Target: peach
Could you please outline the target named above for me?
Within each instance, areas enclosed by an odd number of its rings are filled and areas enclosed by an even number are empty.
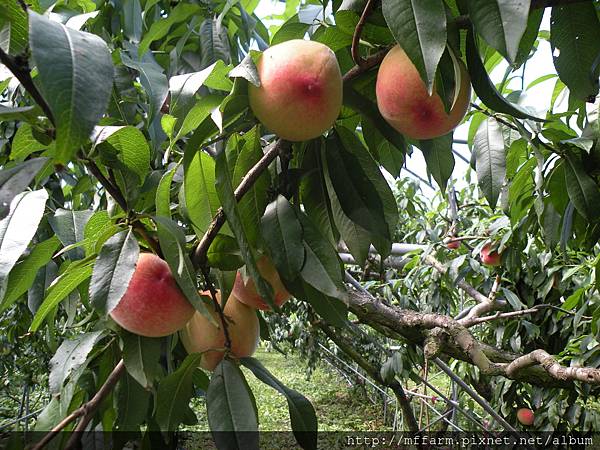
[[[280,137],[290,141],[303,141],[318,137],[333,125],[341,110],[343,90],[341,72],[335,55],[329,47],[318,42],[296,39],[283,42],[273,46],[264,51],[257,61],[257,69],[260,79],[260,88],[249,83],[248,88],[249,104],[256,117],[268,129]]]
[[[482,249],[480,255],[481,260],[484,265],[495,267],[493,266],[499,266],[501,263],[501,254],[496,251],[492,250],[491,244],[486,244]]]
[[[461,244],[460,240],[457,240],[453,238],[450,238],[446,243],[447,248],[453,250],[454,250],[459,248]]]
[[[123,328],[138,335],[150,337],[159,337],[169,335],[184,327],[193,315],[195,309],[179,288],[167,263],[157,256],[151,253],[140,253],[135,270],[125,293],[117,305],[110,313],[113,320]]]
[[[524,425],[529,426],[533,424],[535,419],[534,414],[532,410],[528,408],[520,408],[517,412],[517,418],[520,423]]]
[[[224,357],[225,339],[224,331],[208,321],[206,317],[197,312],[180,332],[181,341],[188,353],[203,353],[200,364],[202,368],[212,371]],[[258,346],[260,330],[258,318],[255,310],[243,304],[232,294],[228,299],[224,309],[224,313],[228,322],[228,331],[231,341],[231,353],[238,357],[252,356]],[[220,326],[221,322],[217,313],[212,305],[208,307]],[[217,291],[217,300],[221,303],[220,291]],[[201,294],[210,296],[209,291]]]
[[[462,61],[458,60],[460,75],[460,87],[454,103],[447,114],[442,100],[435,91],[430,95],[416,68],[404,51],[400,46],[396,45],[384,58],[379,69],[376,82],[376,90],[377,104],[380,112],[386,121],[399,132],[412,139],[430,139],[444,135],[450,132],[461,122],[467,111],[471,95],[470,80],[466,69]]]
[[[283,284],[276,269],[270,259],[265,256],[261,256],[257,261],[257,267],[261,276],[272,286],[274,293],[274,300],[276,305],[280,306],[292,297]],[[231,293],[238,298],[240,302],[257,309],[264,310],[270,310],[271,308],[262,297],[258,294],[254,281],[249,277],[245,283],[242,276],[239,271],[236,276],[235,282]]]

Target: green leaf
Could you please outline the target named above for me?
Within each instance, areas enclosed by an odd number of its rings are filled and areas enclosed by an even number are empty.
[[[208,310],[198,291],[196,280],[196,275],[185,247],[185,236],[179,226],[173,221],[165,217],[159,216],[155,216],[153,219],[156,224],[160,247],[163,254],[179,287],[195,309],[208,319],[212,323],[217,325],[216,321],[213,316]]]
[[[216,157],[216,189],[228,222],[239,245],[241,254],[247,269],[254,282],[258,292],[261,297],[266,300],[267,304],[273,308],[277,308],[274,303],[273,290],[270,285],[261,276],[256,265],[256,259],[253,251],[250,246],[246,230],[239,213],[233,190],[232,182],[225,151],[221,151]]]
[[[116,389],[116,406],[117,416],[115,425],[118,431],[138,431],[147,414],[148,407],[150,399],[150,392],[146,390],[129,374],[125,374],[120,381]]]
[[[532,193],[535,188],[533,177],[537,162],[535,158],[530,158],[527,162],[522,165],[511,182],[509,188],[509,206],[511,223],[516,224],[529,210],[533,201]]]
[[[207,95],[209,96],[202,97],[192,108],[187,114],[180,128],[177,133],[175,140],[179,139],[200,126],[201,123],[210,118],[211,113],[218,108],[225,97],[218,95]]]
[[[271,46],[290,40],[295,39],[302,39],[311,25],[305,23],[288,21],[282,25],[272,37],[271,40]]]
[[[32,153],[47,149],[49,146],[40,142],[33,136],[32,128],[30,124],[22,123],[19,127],[13,139],[11,148],[10,157],[11,160],[23,160],[28,157]],[[47,158],[39,158],[44,160]],[[29,161],[36,161],[35,159]]]
[[[13,268],[10,273],[7,284],[5,297],[0,299],[0,313],[8,308],[22,295],[30,288],[34,281],[38,271],[49,262],[60,244],[59,240],[55,235],[45,241],[39,243],[34,246],[30,254]]]
[[[468,69],[471,79],[471,83],[475,92],[480,100],[488,107],[495,111],[507,114],[520,119],[530,119],[538,121],[544,120],[531,115],[519,106],[510,102],[500,94],[489,77],[484,65],[479,55],[473,32],[470,29],[467,34],[466,45],[466,58]]]
[[[244,366],[251,370],[256,377],[261,381],[274,389],[286,398],[288,405],[292,429],[299,445],[306,450],[316,450],[317,446],[317,436],[318,424],[315,410],[309,400],[297,391],[287,387],[267,370],[260,361],[254,358],[242,358],[241,361]]]
[[[175,167],[165,173],[162,177],[157,188],[155,197],[156,213],[159,216],[164,216],[171,219],[171,213],[170,209],[171,203],[171,186],[173,178],[176,172]]]
[[[147,121],[150,125],[158,114],[168,94],[168,81],[163,69],[156,61],[151,53],[147,52],[139,60],[136,48],[130,44],[127,53],[121,50],[121,59],[124,65],[138,72],[140,81],[148,97],[148,116]]]
[[[517,53],[519,49],[519,44],[527,26],[528,15],[530,6],[528,1],[517,2],[510,0],[468,0],[467,4],[470,18],[476,30],[490,45],[501,53],[509,62],[514,63],[517,57]]]
[[[128,373],[145,389],[151,389],[154,380],[158,375],[160,370],[159,361],[161,350],[162,339],[146,337],[123,331],[123,351],[122,355],[124,363]]]
[[[155,418],[162,432],[176,431],[181,422],[182,422],[189,407],[189,402],[193,394],[193,373],[199,365],[202,355],[196,353],[187,356],[177,370],[163,379],[159,385],[156,400],[156,409]]]
[[[244,261],[241,257],[239,248],[236,240],[230,236],[218,233],[210,246],[207,253],[207,259],[210,266],[226,271],[231,271],[236,270],[244,265]]]
[[[382,5],[384,17],[395,39],[399,43],[419,72],[429,91],[431,93],[437,67],[446,45],[447,32],[446,27],[446,17],[443,0],[383,0]]]
[[[526,61],[538,37],[539,30],[544,14],[544,8],[539,8],[530,11],[526,29],[521,40],[515,63],[515,66],[520,67]]]
[[[327,323],[340,328],[348,327],[348,308],[344,302],[336,298],[327,295],[319,291],[303,280],[296,280],[290,284],[290,291],[295,298],[308,302],[320,317],[324,319]]]
[[[50,21],[45,17],[29,11],[29,31],[31,52],[38,70],[37,84],[50,108],[56,123],[56,160],[64,165],[70,160],[79,147],[87,141],[92,130],[105,112],[111,91],[113,78],[113,66],[109,50],[105,42],[98,36],[70,29],[59,23]]]
[[[148,31],[144,36],[139,46],[139,56],[144,55],[154,41],[159,40],[166,36],[173,25],[190,20],[190,16],[200,12],[200,6],[196,4],[184,3],[179,3],[172,9],[166,17],[153,22]]]
[[[561,304],[562,309],[569,310],[569,311],[573,309],[578,306],[581,300],[587,289],[587,287],[583,287],[578,289],[568,297],[562,305]],[[566,313],[562,311],[558,311],[556,316],[558,320],[566,314]]]
[[[230,450],[252,450],[259,449],[258,422],[254,397],[242,372],[238,366],[228,359],[223,359],[213,372],[207,393],[207,409],[209,425],[217,447]]]
[[[447,181],[451,177],[454,167],[454,155],[452,152],[452,133],[430,140],[423,140],[419,142],[419,147],[422,152],[426,162],[428,172],[431,174],[442,191],[446,191]]]
[[[324,179],[324,195],[328,197],[327,204],[331,212],[335,227],[339,230],[340,236],[359,265],[363,265],[367,258],[370,246],[373,240],[372,236],[369,232],[353,221],[344,213],[328,173],[320,170],[315,175],[320,178],[322,176]],[[386,255],[390,248],[379,250]],[[321,155],[316,155],[319,159],[318,164],[320,164]],[[391,247],[391,243],[388,247]]]
[[[566,162],[564,166],[565,172],[565,180],[569,197],[577,210],[586,220],[593,222],[597,221],[600,216],[600,191],[597,184],[586,172],[582,162],[579,157],[567,150],[564,155]]]
[[[88,355],[92,350],[94,346],[104,335],[104,331],[95,331],[82,334],[72,339],[64,340],[50,361],[49,387],[51,394],[55,394],[59,393],[64,382],[70,374],[84,364]]]
[[[492,118],[488,118],[481,123],[475,136],[474,141],[474,146],[476,166],[476,170],[479,186],[486,198],[491,208],[495,208],[503,185],[505,180],[506,170],[506,152],[502,126],[499,122]]]
[[[342,208],[347,217],[365,229],[383,238],[390,239],[392,232],[398,219],[396,204],[391,191],[385,179],[366,148],[361,143],[352,132],[344,128],[336,128],[336,134],[327,140],[327,147],[324,151],[323,160],[326,164],[326,169]]]
[[[335,249],[328,240],[326,240],[312,222],[304,214],[300,213],[298,215],[304,231],[303,237],[304,241],[305,255],[304,265],[300,274],[302,279],[321,292],[329,296],[344,300],[345,296],[345,289],[343,283],[342,266]]]
[[[250,244],[254,245],[258,238],[260,221],[268,202],[267,193],[270,186],[270,179],[268,171],[264,171],[254,183],[238,204],[238,210],[240,218],[244,225],[247,236]],[[232,186],[236,189],[248,172],[263,156],[263,152],[260,143],[260,136],[258,127],[255,127],[243,135],[230,139],[228,146],[233,148],[236,153],[236,157],[232,181]],[[229,158],[232,153],[227,153]]]
[[[17,194],[20,194],[29,185],[36,175],[48,161],[48,158],[34,158],[9,168],[2,168],[0,171],[0,220],[4,218],[8,213],[8,207]]]
[[[597,15],[597,9],[593,2],[581,2],[576,4],[556,6],[552,8],[550,41],[552,48],[555,68],[560,78],[567,86],[576,99],[593,101],[599,90],[600,65],[597,58],[600,54],[600,22]]]
[[[209,18],[202,22],[200,29],[200,48],[202,49],[201,56],[201,68],[205,68],[219,60],[221,60],[227,64],[231,63],[230,49],[226,26],[218,26],[217,20]]]
[[[299,193],[304,210],[307,215],[315,224],[326,238],[332,242],[338,241],[334,224],[334,217],[330,202],[330,195],[324,179],[325,173],[321,159],[321,147],[325,145],[324,140],[320,139],[307,142],[305,149],[301,168],[305,174],[301,179]]]
[[[277,199],[268,205],[265,213],[261,220],[261,227],[262,235],[266,242],[273,262],[280,274],[286,279],[293,280],[299,274],[304,262],[304,250],[302,242],[302,228],[291,205],[285,197],[278,195]]]
[[[257,69],[255,63],[254,58],[258,56],[261,53],[254,51],[250,51],[238,65],[233,69],[229,72],[228,76],[232,78],[240,77],[246,80],[258,88],[260,85],[260,81]]]
[[[405,161],[405,151],[404,147],[398,147],[386,138],[379,130],[379,126],[367,117],[363,116],[361,122],[364,140],[373,156],[394,178],[398,178]]]
[[[142,36],[143,26],[143,21],[140,0],[124,0],[122,3],[123,31],[125,36],[132,42],[139,43]]]
[[[404,152],[407,146],[403,136],[390,125],[381,115],[376,103],[349,86],[344,86],[344,92],[343,96],[344,104],[361,114],[363,124],[366,122],[377,130],[390,144]]]
[[[209,66],[202,71],[173,76],[169,80],[170,103],[169,110],[171,114],[179,119],[183,119],[194,103],[195,95],[216,68],[223,65],[221,61],[220,63],[215,63]]]
[[[114,235],[105,242],[95,262],[89,289],[90,301],[94,307],[101,315],[106,316],[117,306],[127,290],[137,264],[139,253],[139,246],[131,228]]]
[[[8,282],[9,274],[19,258],[27,248],[29,243],[35,234],[43,215],[48,195],[45,189],[31,192],[24,192],[13,199],[10,206],[10,212],[5,218],[0,221],[0,299],[4,298]]]
[[[214,216],[220,207],[220,203],[215,184],[215,162],[209,155],[193,146],[189,145],[185,148],[184,159],[184,192],[188,216],[197,235],[202,237],[206,232]]]
[[[150,170],[150,149],[144,135],[138,128],[131,126],[104,126],[98,127],[94,130],[94,144],[97,145],[105,141],[117,150],[118,160],[139,177],[140,181],[143,181]]]
[[[0,5],[0,34],[8,33],[8,37],[7,42],[3,43],[2,48],[5,52],[12,55],[16,55],[24,51],[27,47],[28,35],[28,19],[27,14],[18,2],[7,1]]]
[[[45,318],[59,303],[83,282],[92,275],[93,265],[89,262],[83,260],[80,262],[72,263],[63,274],[56,279],[47,291],[46,297],[34,317],[30,326],[30,331],[34,332],[37,331]]]
[[[47,218],[53,230],[62,242],[64,246],[70,246],[84,240],[84,230],[87,223],[93,214],[93,211],[89,210],[76,211],[59,208],[55,212],[54,216]],[[80,248],[74,248],[68,251],[68,254],[71,259],[80,259],[84,257],[84,251]]]

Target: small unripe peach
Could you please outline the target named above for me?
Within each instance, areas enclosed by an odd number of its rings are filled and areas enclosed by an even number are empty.
[[[385,57],[380,66],[376,83],[376,94],[378,107],[381,114],[388,123],[399,132],[413,139],[430,139],[444,135],[450,132],[461,122],[467,111],[470,99],[470,79],[467,71],[461,60],[457,61],[460,73],[460,87],[456,99],[448,114],[442,100],[435,91],[430,95],[417,69],[401,47],[397,44]]]
[[[118,304],[110,313],[113,320],[123,328],[138,335],[150,337],[159,337],[169,335],[181,329],[190,319],[194,313],[195,309],[180,290],[173,276],[167,263],[152,253],[140,253],[135,271],[129,283],[128,288]]]
[[[517,418],[520,423],[524,425],[529,426],[533,424],[535,419],[534,414],[532,410],[528,408],[520,408],[517,412]]]
[[[496,251],[493,251],[490,244],[486,244],[482,249],[480,255],[481,260],[483,264],[489,266],[493,267],[501,265],[501,254]]]
[[[207,307],[219,325],[219,329],[200,313],[196,312],[192,318],[180,332],[181,341],[188,353],[203,353],[200,364],[202,368],[212,371],[224,357],[224,350],[226,342],[224,331],[219,317],[212,304]],[[258,346],[260,330],[258,318],[255,310],[239,302],[235,296],[231,295],[227,300],[224,311],[228,325],[227,329],[231,342],[231,353],[238,357],[247,357],[252,355]],[[220,291],[217,291],[217,300],[221,303]],[[203,292],[202,294],[210,296],[210,292]]]
[[[329,47],[318,42],[296,39],[283,42],[273,46],[264,51],[257,61],[257,69],[261,84],[259,88],[252,84],[248,84],[248,97],[251,108],[258,120],[268,129],[283,139],[294,141],[303,141],[318,137],[333,125],[341,110],[343,90],[341,72],[335,55]]]
[[[275,305],[280,306],[292,297],[283,284],[276,269],[270,259],[265,256],[261,256],[256,263],[258,270],[261,275],[272,287],[274,294]],[[270,307],[257,291],[255,284],[252,278],[248,278],[245,283],[240,271],[238,272],[235,281],[232,293],[236,297],[243,303],[254,308],[262,310],[270,310]]]

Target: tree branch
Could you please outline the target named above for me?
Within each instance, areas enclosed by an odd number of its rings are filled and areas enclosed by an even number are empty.
[[[360,67],[364,65],[365,61],[361,57],[359,53],[359,44],[362,31],[367,19],[371,12],[375,3],[374,0],[367,0],[367,1],[360,18],[355,28],[352,40],[351,51],[352,58],[356,65]]]
[[[6,53],[0,48],[0,62],[8,68],[11,72],[19,81],[34,100],[42,109],[52,124],[56,126],[53,114],[49,106],[35,85],[30,74],[30,69],[25,58],[20,56],[14,57]]]
[[[75,448],[81,437],[81,435],[93,417],[102,400],[107,397],[125,371],[125,366],[123,360],[120,360],[93,398],[66,417],[39,441],[31,450],[39,450],[46,446],[50,441],[68,425],[79,417],[83,417],[64,448],[68,450]]]
[[[136,216],[134,212],[129,210],[126,200],[117,185],[106,177],[92,159],[85,157],[81,157],[85,162],[86,167],[112,197],[128,216],[134,229],[140,234],[156,254],[162,257],[162,252],[156,239],[155,239],[149,235],[144,225]],[[114,176],[110,177],[114,180]]]
[[[278,155],[283,148],[289,145],[290,143],[279,138],[265,153],[261,159],[251,168],[241,181],[234,193],[234,197],[238,202],[250,189],[259,176],[267,169],[270,164]],[[212,220],[207,230],[194,251],[193,259],[195,267],[200,267],[206,264],[206,256],[208,249],[226,220],[225,214],[222,208],[219,208]]]
[[[548,354],[545,350],[539,349],[520,357],[511,362],[506,369],[506,373],[508,377],[513,378],[523,369],[538,364],[552,376],[560,380],[574,380],[592,384],[600,384],[600,369],[583,367],[566,367],[559,364],[553,356]]]
[[[362,65],[356,65],[346,72],[343,77],[343,82],[348,82],[381,63],[381,62],[385,56],[391,48],[391,47],[379,51],[368,58],[364,60]]]
[[[367,295],[357,292],[350,292],[347,298],[349,306],[361,321],[396,339],[400,336],[416,344],[423,346],[428,336],[427,331],[439,328],[446,332],[445,340],[438,336],[440,351],[452,357],[477,366],[483,375],[502,376],[539,385],[566,388],[572,388],[572,381],[581,381],[592,384],[600,384],[600,369],[588,368],[566,368],[557,363],[555,359],[543,350],[538,350],[526,355],[517,355],[502,351],[478,342],[471,334],[464,325],[448,316],[408,310],[386,305],[380,301],[375,301]]]

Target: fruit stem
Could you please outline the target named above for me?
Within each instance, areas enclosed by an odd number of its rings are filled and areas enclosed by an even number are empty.
[[[374,0],[368,0],[364,8],[360,18],[355,28],[352,41],[351,52],[353,60],[357,66],[361,67],[365,64],[365,60],[360,56],[359,51],[359,45],[360,39],[364,25],[373,8],[374,4]]]

